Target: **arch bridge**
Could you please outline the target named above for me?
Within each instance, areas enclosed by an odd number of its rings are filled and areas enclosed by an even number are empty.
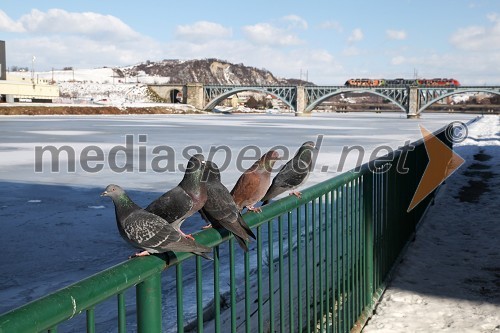
[[[242,91],[254,91],[269,94],[281,100],[298,115],[309,112],[326,100],[334,96],[346,93],[368,93],[380,96],[399,107],[401,111],[406,113],[408,118],[418,117],[427,108],[438,101],[449,96],[470,92],[481,92],[500,95],[500,86],[476,86],[442,87],[399,86],[371,87],[323,86],[270,85],[218,85],[195,83],[194,84],[178,85],[169,87],[183,92],[183,102],[202,110],[212,110],[221,102],[230,96]],[[165,90],[166,85],[149,86],[154,90],[159,89]]]

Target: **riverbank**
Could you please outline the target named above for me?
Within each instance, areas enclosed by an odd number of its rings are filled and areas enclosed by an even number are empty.
[[[91,105],[87,104],[83,105],[55,105],[51,104],[41,105],[40,104],[34,105],[30,104],[14,105],[0,104],[0,115],[105,115],[148,114],[203,114],[207,113],[186,105],[174,106],[169,104],[165,106],[154,104],[150,106],[140,105],[142,106],[123,106],[99,105],[95,104]]]

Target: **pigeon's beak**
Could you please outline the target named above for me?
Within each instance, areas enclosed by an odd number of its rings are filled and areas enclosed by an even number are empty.
[[[106,191],[102,192],[100,195],[101,197],[109,195],[108,194],[108,192]]]

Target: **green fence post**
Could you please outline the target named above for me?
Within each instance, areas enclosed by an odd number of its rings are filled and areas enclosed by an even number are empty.
[[[365,283],[366,297],[365,302],[367,307],[370,308],[373,306],[373,297],[374,289],[373,280],[374,276],[373,263],[373,248],[374,244],[373,237],[373,208],[372,204],[373,200],[373,179],[374,177],[372,171],[367,171],[363,177],[363,195],[365,242],[365,273],[366,278]]]
[[[158,273],[138,284],[136,289],[137,295],[137,328],[139,333],[161,333],[162,329],[161,308],[161,275]]]

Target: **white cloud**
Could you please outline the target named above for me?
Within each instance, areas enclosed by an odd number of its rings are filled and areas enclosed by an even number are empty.
[[[360,54],[361,53],[359,49],[355,47],[348,47],[342,50],[342,55],[347,57],[356,56]]]
[[[232,36],[232,30],[223,26],[223,25],[217,23],[205,21],[199,21],[191,25],[181,25],[176,27],[175,33],[177,38],[183,40],[194,42],[202,42],[210,40],[215,38],[220,39]]]
[[[337,21],[325,21],[320,24],[320,28],[322,29],[329,30],[334,30],[338,32],[342,32],[343,30],[343,28],[341,24]]]
[[[283,16],[283,20],[290,23],[291,24],[290,28],[297,27],[304,29],[308,29],[308,25],[307,21],[296,15],[289,15],[284,17]]]
[[[268,45],[289,46],[298,45],[303,43],[299,38],[288,31],[274,26],[270,24],[266,23],[260,23],[253,25],[249,26],[245,26],[242,28],[245,36],[251,41],[256,44],[263,45]]]
[[[56,34],[60,35],[65,34],[84,35],[99,39],[125,40],[130,39],[140,38],[140,34],[136,32],[122,21],[114,16],[88,12],[78,13],[70,12],[60,9],[51,9],[46,12],[33,9],[30,13],[22,16],[18,22],[23,27],[25,31],[29,33],[45,35],[48,34]]]
[[[471,26],[458,29],[450,38],[451,44],[460,49],[471,51],[485,51],[500,50],[500,20],[496,14],[489,14],[487,19],[494,24],[487,26]]]
[[[405,40],[407,37],[407,33],[403,30],[386,30],[386,35],[389,39],[398,40]]]
[[[11,27],[15,27],[14,32],[20,32],[19,36],[8,40],[7,55],[10,65],[25,66],[30,64],[32,54],[37,57],[36,63],[39,69],[61,68],[65,66],[72,66],[78,68],[91,67],[128,65],[148,59],[160,57],[162,53],[162,46],[150,38],[135,31],[121,20],[113,16],[89,12],[80,13],[70,12],[59,9],[53,9],[43,12],[35,9],[24,15],[17,21],[13,21],[2,12],[0,12],[0,22],[6,23]]]
[[[406,58],[403,56],[395,56],[391,58],[391,65],[400,65],[405,63],[406,62]]]
[[[13,21],[4,11],[0,10],[0,31],[5,32],[24,32],[25,30],[21,23]]]
[[[364,35],[361,29],[359,28],[357,28],[352,31],[350,36],[348,37],[348,41],[351,42],[355,42],[363,40],[364,36]]]

